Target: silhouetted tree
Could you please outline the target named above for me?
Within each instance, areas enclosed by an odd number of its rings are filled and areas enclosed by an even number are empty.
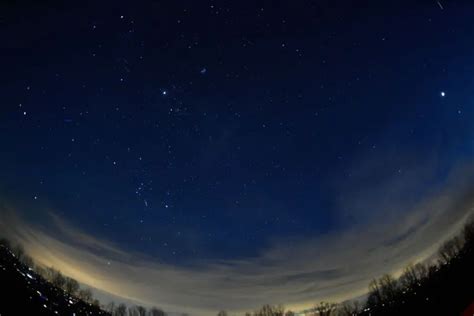
[[[289,310],[285,312],[285,316],[295,316],[295,313],[293,311]]]
[[[317,305],[316,304],[315,309],[319,316],[330,316],[335,309],[337,305],[333,303],[327,302],[320,302],[319,305]]]
[[[417,276],[420,281],[421,281],[427,278],[428,276],[428,269],[426,265],[422,263],[418,263],[414,265],[414,269]]]
[[[439,249],[439,255],[443,263],[447,264],[453,259],[454,259],[461,250],[463,246],[463,242],[461,238],[458,236],[456,236],[443,243]]]
[[[76,295],[80,288],[79,284],[76,280],[72,278],[66,277],[65,279],[65,283],[64,287],[65,291],[72,295]]]
[[[284,316],[284,307],[280,305],[275,306],[269,305],[268,304],[257,310],[254,312],[254,316]]]
[[[461,314],[472,301],[472,293],[460,289],[460,284],[468,284],[473,277],[472,266],[474,266],[474,217],[471,217],[465,224],[461,233],[443,243],[438,252],[440,265],[433,264],[427,265],[420,263],[407,266],[397,281],[389,275],[385,275],[378,280],[374,280],[369,283],[369,293],[365,304],[368,309],[359,311],[359,315],[442,315]],[[345,316],[351,315],[351,311],[343,306],[340,313]],[[401,290],[409,288],[409,291]]]
[[[66,283],[66,279],[62,274],[60,271],[56,270],[53,269],[53,270],[50,282],[55,286],[59,288],[64,288]]]
[[[35,272],[40,275],[45,279],[47,279],[46,276],[46,269],[40,266],[36,265],[34,268]]]
[[[127,306],[125,304],[121,303],[116,308],[113,314],[113,316],[126,316],[127,314]]]
[[[24,254],[21,260],[20,260],[22,263],[30,268],[34,269],[35,266],[34,261],[29,255],[25,254]]]
[[[25,252],[23,246],[19,244],[15,245],[12,250],[13,253],[19,261],[22,261],[25,254]]]
[[[138,311],[137,312],[136,306],[130,306],[128,309],[128,316],[139,316]]]
[[[114,315],[115,307],[116,309],[115,302],[112,301],[106,305],[104,309],[111,314]]]
[[[154,307],[153,306],[149,312],[149,315],[152,316],[166,316],[166,313],[162,310],[158,308]]]
[[[53,278],[57,273],[58,271],[52,267],[46,267],[44,270],[44,272],[43,277],[47,280],[51,282]]]
[[[426,278],[427,278],[428,274],[428,269],[425,265],[421,263],[418,263],[414,265],[410,264],[405,268],[403,273],[402,274],[399,279],[400,285],[405,288],[412,288],[420,284],[420,282]]]
[[[365,304],[365,307],[371,309],[373,309],[378,306],[381,302],[380,298],[376,292],[371,292],[369,291]]]
[[[398,284],[396,280],[390,275],[389,274],[385,274],[378,280],[382,296],[382,298],[385,303],[389,303],[393,301],[396,297],[398,289]]]
[[[142,306],[137,305],[128,308],[128,315],[131,316],[147,316],[147,310],[146,308]]]
[[[369,282],[369,290],[368,297],[366,303],[367,307],[372,308],[382,303],[382,294],[379,285],[378,281],[375,279]]]
[[[360,305],[358,301],[355,301],[351,302],[345,302],[340,305],[339,306],[337,310],[337,315],[342,316],[355,316],[359,314],[360,312]]]
[[[398,294],[398,283],[393,277],[388,274],[384,274],[381,278],[372,280],[369,284],[369,291],[368,296],[366,302],[366,307],[373,308],[380,305],[389,304],[395,300]]]
[[[438,270],[438,267],[435,265],[431,265],[428,267],[427,278],[433,278],[436,274]]]
[[[92,299],[92,293],[90,289],[86,288],[87,289],[80,289],[77,296],[79,296],[77,297],[87,303],[91,303]]]
[[[410,288],[416,285],[419,281],[419,280],[413,265],[409,264],[404,270],[404,271],[400,277],[400,282],[403,287]]]
[[[227,316],[227,312],[223,310],[222,310],[218,312],[217,315],[218,316]]]
[[[139,316],[148,316],[146,315],[147,313],[147,309],[145,307],[141,306],[136,306],[136,310],[137,310]]]

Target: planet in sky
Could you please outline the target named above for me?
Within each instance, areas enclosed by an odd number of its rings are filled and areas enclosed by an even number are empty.
[[[110,301],[159,307],[173,315],[209,315],[221,310],[242,314],[265,304],[282,304],[295,311],[306,310],[322,300],[339,302],[365,296],[369,281],[387,273],[398,275],[407,264],[432,260],[441,243],[459,229],[473,208],[469,197],[474,187],[474,116],[473,3],[441,1],[406,2],[326,0],[308,1],[182,1],[159,1],[3,2],[0,6],[2,60],[0,122],[0,233],[22,244],[27,252],[39,265],[52,266],[90,288],[104,304]]]

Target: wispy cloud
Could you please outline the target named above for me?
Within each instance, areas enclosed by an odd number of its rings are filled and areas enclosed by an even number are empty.
[[[361,295],[366,291],[368,280],[388,272],[396,273],[409,262],[422,260],[431,256],[436,250],[440,242],[457,230],[471,211],[474,204],[474,188],[471,184],[472,169],[466,167],[452,174],[443,186],[425,195],[397,218],[391,212],[387,212],[387,219],[362,225],[349,226],[342,231],[335,231],[310,239],[294,238],[275,240],[272,245],[253,258],[207,262],[202,261],[190,266],[182,267],[159,263],[156,259],[140,254],[126,252],[118,245],[99,239],[73,227],[63,218],[54,213],[49,213],[50,223],[48,227],[36,225],[18,216],[19,210],[3,205],[0,225],[1,231],[24,244],[28,252],[40,263],[54,266],[69,275],[107,295],[147,305],[157,305],[169,311],[186,312],[195,315],[209,315],[222,308],[238,312],[252,309],[265,303],[283,303],[294,309],[308,308],[320,299],[341,300]],[[379,208],[379,212],[385,212],[384,205],[377,202],[381,199],[358,198],[358,203],[363,203],[368,208]],[[396,204],[393,199],[387,208],[406,207],[405,203]],[[346,203],[345,212],[351,212],[350,206]],[[395,189],[385,187],[386,193]]]

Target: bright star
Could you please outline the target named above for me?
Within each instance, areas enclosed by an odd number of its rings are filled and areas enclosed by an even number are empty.
[[[443,91],[440,93],[441,97],[445,97],[446,95],[447,94]]]

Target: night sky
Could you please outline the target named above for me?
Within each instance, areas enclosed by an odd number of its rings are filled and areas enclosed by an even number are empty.
[[[172,311],[200,314],[224,308],[237,311],[248,310],[265,303],[282,303],[297,308],[326,299],[345,299],[360,295],[370,279],[386,272],[396,272],[408,262],[429,258],[442,238],[455,229],[471,209],[465,198],[472,182],[473,142],[474,5],[468,1],[160,1],[2,2],[0,9],[1,81],[0,130],[0,201],[4,230],[22,241],[36,260],[55,267],[115,299],[158,305]]]

